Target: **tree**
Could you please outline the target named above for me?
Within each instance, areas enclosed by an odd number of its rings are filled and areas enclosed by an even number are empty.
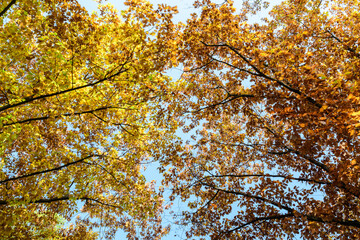
[[[20,1],[1,1],[0,8],[0,50],[0,129],[0,160],[1,164],[0,181],[0,235],[5,238],[24,239],[43,238],[53,238],[54,230],[58,238],[75,239],[95,239],[94,228],[106,229],[106,237],[110,238],[120,228],[128,232],[129,239],[135,238],[138,229],[142,237],[154,239],[165,233],[166,229],[161,226],[160,214],[162,210],[161,192],[155,190],[153,185],[146,182],[141,173],[141,164],[149,160],[170,137],[164,138],[168,131],[163,121],[158,121],[155,114],[159,111],[167,89],[172,85],[169,78],[162,74],[167,59],[172,52],[169,48],[171,41],[165,42],[156,35],[156,30],[165,33],[171,30],[170,19],[175,10],[162,5],[158,10],[146,11],[149,4],[142,5],[140,12],[125,11],[121,17],[110,5],[101,5],[98,13],[89,13],[75,0],[42,0]],[[79,216],[72,227],[56,230],[59,219],[74,220],[75,215]],[[142,14],[154,20],[149,23],[135,21],[135,14]],[[155,30],[148,29],[156,25]]]
[[[251,8],[236,10],[230,0],[221,5],[205,0],[196,3],[201,12],[192,16],[183,27],[178,43],[180,48],[176,62],[185,68],[170,114],[184,125],[184,132],[197,131],[187,143],[175,142],[162,161],[165,179],[164,184],[173,187],[172,199],[179,195],[191,209],[184,212],[181,224],[189,225],[188,237],[209,236],[213,239],[293,239],[300,236],[304,239],[358,239],[360,235],[360,178],[359,104],[360,48],[359,44],[360,28],[360,2],[355,0],[311,1],[288,0],[273,8],[269,17],[261,23],[247,23]]]

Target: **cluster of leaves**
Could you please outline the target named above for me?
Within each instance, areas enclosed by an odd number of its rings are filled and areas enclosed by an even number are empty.
[[[138,230],[142,239],[156,239],[167,233],[168,228],[162,226],[161,214],[163,210],[162,187],[158,190],[141,175],[141,163],[157,160],[164,178],[162,186],[172,188],[171,200],[179,197],[188,204],[189,209],[184,211],[179,223],[190,226],[186,237],[210,237],[214,239],[272,239],[301,237],[305,239],[360,239],[360,195],[359,92],[360,47],[358,41],[360,34],[360,2],[355,0],[289,0],[274,8],[262,23],[248,23],[248,17],[268,5],[261,1],[245,1],[242,9],[236,9],[230,0],[217,5],[208,0],[196,1],[195,6],[200,10],[184,23],[173,23],[171,19],[177,9],[161,4],[156,10],[148,1],[128,0],[121,16],[109,5],[100,5],[99,14],[90,14],[75,0],[44,0],[14,1],[0,3],[0,50],[0,141],[0,217],[1,235],[8,238],[51,238],[96,239],[94,228],[107,228],[106,237],[111,238],[119,228],[128,231],[128,239],[137,238]],[[183,66],[184,72],[179,80],[171,80],[163,71],[175,66]],[[190,141],[182,142],[175,134],[180,127],[189,135],[195,131]],[[70,227],[59,227],[63,221],[70,221],[78,212],[81,204],[83,213]]]

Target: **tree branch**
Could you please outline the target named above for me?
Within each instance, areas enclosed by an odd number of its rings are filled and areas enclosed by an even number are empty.
[[[287,146],[283,146],[287,149],[291,151],[297,155],[305,159],[310,162],[319,167],[328,173],[330,172],[330,168],[326,165],[310,157],[305,155],[298,151]]]
[[[217,103],[212,104],[205,107],[199,108],[199,109],[187,112],[185,113],[194,113],[199,112],[206,109],[211,108],[213,108],[217,106],[226,104],[226,103],[230,102],[239,98],[249,98],[256,97],[252,94],[233,94],[235,95],[230,95],[226,97],[226,98],[221,101]]]
[[[254,65],[244,56],[235,48],[227,44],[207,44],[203,42],[202,42],[205,46],[210,47],[226,47],[230,49],[232,51],[250,66],[255,72],[256,73],[253,73],[249,71],[248,73],[259,77],[262,77],[269,80],[277,82],[277,83],[290,91],[299,95],[305,96],[305,99],[316,106],[316,107],[320,108],[323,106],[312,98],[310,97],[309,97],[304,94],[299,90],[294,88],[280,80],[273,78],[265,74],[258,68]]]
[[[209,55],[207,56],[213,60],[226,65],[230,67],[234,68],[240,71],[245,72],[251,75],[258,76],[262,76],[257,73],[249,71],[249,70],[237,67],[229,63],[215,58]]]
[[[309,215],[305,215],[308,221],[312,221],[324,223],[332,223],[341,225],[345,226],[349,226],[353,227],[360,228],[360,222],[356,220],[338,220],[334,219],[326,221],[321,218]]]
[[[326,32],[330,34],[331,38],[335,39],[337,41],[343,45],[347,51],[354,53],[357,57],[360,57],[360,54],[356,52],[353,48],[350,47],[345,45],[338,37],[329,30],[326,30]]]
[[[10,126],[16,124],[28,123],[28,122],[45,120],[51,118],[57,118],[70,116],[79,115],[90,113],[94,113],[94,112],[103,110],[112,109],[116,109],[119,107],[108,106],[110,107],[102,107],[95,109],[81,112],[69,113],[62,114],[55,116],[47,116],[31,118],[22,120],[16,122],[6,123],[2,125],[5,126]]]
[[[259,177],[281,178],[286,179],[300,181],[317,183],[318,184],[331,184],[331,182],[321,181],[303,178],[297,178],[288,176],[280,175],[262,174],[245,174],[241,175],[233,174],[226,174],[222,175],[217,175],[207,176],[201,179],[200,180],[211,178],[218,178],[229,177],[240,178]]]
[[[293,212],[294,210],[291,208],[285,205],[283,205],[280,203],[262,197],[239,191],[234,191],[218,188],[212,185],[202,182],[201,183],[201,184],[222,192],[231,194],[238,195],[245,197],[262,201],[268,203],[281,209],[283,209],[289,212]]]
[[[213,195],[211,199],[207,201],[205,205],[201,206],[196,212],[200,212],[199,211],[207,206],[215,199],[219,192],[219,191],[218,189],[214,195]]]
[[[12,0],[0,13],[0,17],[1,17],[10,9],[12,5],[16,3],[16,0]]]
[[[294,215],[293,213],[290,213],[282,215],[277,215],[265,217],[259,217],[252,220],[243,224],[238,227],[222,232],[214,238],[216,239],[220,239],[221,236],[226,235],[239,230],[247,226],[255,223],[260,221],[273,220],[281,219],[290,217],[294,217]]]
[[[26,104],[32,102],[36,100],[42,99],[54,96],[56,96],[69,92],[78,90],[84,88],[90,87],[98,84],[108,80],[128,70],[126,69],[121,68],[118,72],[108,77],[106,77],[100,80],[77,87],[68,89],[61,91],[53,93],[41,95],[39,96],[30,98],[18,103],[6,105],[7,106],[0,107],[0,112],[8,109]]]
[[[289,214],[278,215],[263,217],[254,218],[254,219],[241,225],[238,227],[222,232],[214,238],[219,240],[221,236],[226,235],[239,230],[249,225],[262,221],[272,220],[276,220],[291,217],[295,217],[294,213],[287,213]],[[316,217],[308,215],[305,215],[305,218],[309,221],[313,221],[323,223],[330,223],[337,224],[345,226],[349,226],[353,227],[360,228],[360,222],[355,220],[343,220],[345,221],[340,220],[336,220],[324,221],[323,219]]]
[[[306,155],[301,153],[301,152],[291,148],[284,144],[283,145],[282,147],[289,151],[290,151],[303,158],[309,162],[319,167],[323,170],[328,173],[330,172],[330,168],[326,165],[317,160],[310,157]],[[252,111],[248,112],[253,115],[255,117],[262,123],[263,127],[276,137],[276,138],[281,139],[282,139],[276,131],[272,127],[268,126],[268,125],[264,119],[257,114]]]
[[[96,165],[94,166],[98,167],[104,171],[112,177],[115,181],[115,183],[119,183],[121,185],[126,188],[126,190],[130,193],[132,192],[130,188],[122,182],[116,178],[114,174],[107,170],[105,167],[98,163],[94,163],[90,162],[92,163],[84,162],[90,165]],[[133,197],[131,196],[130,196],[131,198]]]
[[[72,165],[85,161],[85,160],[96,156],[98,157],[102,155],[90,155],[76,161],[68,163],[68,164],[61,165],[61,166],[50,169],[45,170],[41,171],[39,171],[32,173],[16,177],[9,178],[4,180],[1,180],[0,183],[1,184],[11,181],[17,180],[29,177],[37,175],[39,175],[50,172],[55,171],[57,171],[63,168],[65,168]]]
[[[45,199],[41,199],[33,201],[28,202],[29,204],[40,203],[50,203],[54,202],[71,200],[73,199],[68,196],[62,196],[64,197]],[[110,207],[124,209],[120,206],[119,206],[102,202],[102,201],[93,198],[87,197],[80,197],[82,198],[74,199],[75,200],[80,200],[93,201],[98,203],[104,206],[108,206]],[[0,199],[0,205],[8,205],[9,203],[9,201],[1,201]]]

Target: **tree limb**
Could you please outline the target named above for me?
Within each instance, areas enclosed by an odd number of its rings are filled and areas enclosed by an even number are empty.
[[[280,203],[267,199],[263,197],[258,196],[249,194],[249,193],[239,191],[235,191],[218,188],[210,184],[209,184],[202,182],[200,183],[202,184],[209,187],[219,191],[222,192],[231,194],[238,195],[245,197],[262,201],[268,203],[281,209],[285,210],[289,212],[293,212],[295,210],[293,209]]]
[[[57,92],[48,94],[41,95],[36,97],[29,98],[24,101],[19,102],[14,104],[10,104],[2,107],[0,107],[0,112],[8,109],[26,104],[32,102],[36,100],[42,99],[54,96],[57,96],[65,93],[75,91],[84,88],[90,87],[98,84],[108,80],[128,70],[126,69],[120,69],[118,72],[108,77],[106,77],[97,81],[83,85],[78,87],[72,88]]]
[[[280,80],[271,77],[265,74],[258,68],[254,65],[244,56],[235,48],[227,44],[207,44],[203,42],[202,42],[205,46],[212,47],[226,47],[230,49],[232,51],[250,66],[255,72],[255,73],[248,71],[248,73],[259,77],[262,77],[269,80],[277,82],[277,83],[290,91],[295,93],[299,95],[305,96],[305,99],[320,109],[323,106],[312,98],[303,94],[300,90],[296,89]]]
[[[226,103],[230,102],[239,98],[249,98],[256,97],[252,94],[233,94],[235,95],[230,95],[226,97],[226,98],[219,102],[209,105],[205,107],[199,108],[199,109],[187,112],[185,113],[194,113],[199,112],[206,109],[213,108],[217,106],[226,104]]]
[[[204,205],[199,208],[196,212],[198,212],[202,209],[209,205],[217,196],[219,192],[219,191],[218,189],[214,195],[213,195],[211,199],[207,201]]]
[[[221,236],[226,235],[239,230],[247,226],[255,223],[260,221],[273,220],[281,219],[290,217],[294,217],[294,214],[292,213],[287,213],[289,214],[277,215],[265,217],[259,217],[252,220],[243,224],[238,227],[222,232],[214,238],[216,239],[220,239]]]
[[[303,178],[299,178],[281,175],[262,174],[239,174],[241,175],[235,174],[225,174],[223,175],[217,175],[207,176],[201,179],[200,180],[211,178],[218,178],[229,177],[240,178],[259,177],[282,178],[285,179],[300,181],[309,182],[320,184],[331,184],[331,182],[322,181],[310,179]]]
[[[4,180],[1,180],[0,183],[1,184],[11,181],[17,180],[29,177],[37,175],[39,175],[50,172],[55,171],[62,170],[60,169],[65,168],[67,167],[84,161],[87,159],[97,156],[98,157],[102,155],[90,155],[70,163],[62,165],[61,166],[50,169],[45,170],[41,171],[39,171],[32,173],[16,177],[9,178]]]
[[[29,204],[42,203],[50,203],[54,202],[63,201],[72,200],[72,198],[68,196],[62,196],[64,197],[45,199],[41,199],[28,202]],[[98,203],[104,206],[108,206],[110,207],[124,209],[120,206],[119,206],[102,202],[102,201],[93,198],[87,197],[80,197],[82,198],[74,199],[75,200],[80,200],[93,201]],[[7,201],[0,200],[0,205],[7,205],[11,202]]]
[[[0,17],[1,17],[10,9],[12,5],[16,3],[16,0],[12,0],[0,13]]]
[[[350,52],[355,54],[358,57],[360,57],[360,54],[355,51],[356,50],[352,48],[348,46],[347,46],[334,34],[329,30],[326,30],[326,32],[330,34],[331,38],[335,39],[337,41],[343,45],[344,45],[345,49]]]
[[[219,240],[221,236],[226,235],[239,230],[249,225],[259,222],[270,220],[275,220],[292,217],[296,217],[294,213],[287,213],[289,214],[278,215],[263,217],[258,217],[241,225],[238,227],[222,232],[214,238]],[[313,221],[323,223],[330,223],[337,224],[345,226],[349,226],[353,227],[360,228],[360,222],[356,220],[343,220],[345,221],[339,220],[334,220],[324,221],[323,219],[309,215],[305,215],[306,220],[311,221]]]
[[[93,113],[97,111],[105,110],[110,109],[116,109],[119,107],[108,106],[110,107],[102,107],[95,109],[81,112],[69,113],[62,114],[55,116],[46,116],[31,118],[18,121],[9,123],[4,123],[3,126],[9,126],[17,124],[28,123],[28,122],[45,120],[51,118],[57,118],[71,116],[80,115],[89,113]]]

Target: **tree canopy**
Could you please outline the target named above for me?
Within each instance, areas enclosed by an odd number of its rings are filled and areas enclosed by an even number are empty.
[[[136,21],[130,12],[124,14],[123,18],[109,5],[100,5],[99,14],[95,12],[91,14],[75,0],[34,0],[30,1],[2,1],[0,41],[1,56],[0,91],[0,138],[2,143],[0,147],[1,170],[0,175],[0,224],[2,237],[21,239],[35,239],[41,228],[47,228],[52,222],[57,223],[59,215],[69,221],[80,212],[84,213],[76,221],[75,225],[53,233],[61,237],[80,239],[93,238],[97,235],[90,232],[92,228],[107,228],[109,237],[121,228],[129,233],[129,238],[135,235],[135,230],[140,228],[143,235],[156,236],[166,232],[159,223],[159,214],[162,210],[162,199],[151,183],[147,183],[141,173],[140,167],[162,143],[166,134],[161,122],[154,120],[153,113],[161,110],[160,104],[170,84],[169,78],[161,74],[169,54],[165,43],[152,32],[145,29],[145,24]],[[157,31],[167,31],[172,27],[165,22],[172,9],[160,9],[151,24],[159,24]]]
[[[359,50],[360,16],[358,1],[305,1],[289,0],[271,9],[268,19],[252,24],[247,21],[251,8],[235,9],[233,3],[229,1],[219,6],[206,0],[198,3],[201,12],[192,16],[182,28],[178,61],[185,67],[176,101],[181,107],[180,114],[174,113],[185,125],[185,131],[196,130],[192,140],[167,156],[163,161],[175,168],[167,175],[165,182],[174,186],[173,195],[187,199],[191,210],[185,211],[182,223],[191,225],[188,237],[209,236],[213,239],[293,239],[300,236],[304,239],[358,239],[360,232],[359,199],[360,195],[359,120],[359,74],[360,54]]]
[[[171,22],[177,8],[162,4],[155,8],[148,2],[141,0],[126,1],[127,9],[120,14],[111,5],[99,4],[99,13],[90,13],[75,0],[50,0],[10,1],[0,3],[0,66],[0,140],[0,216],[1,236],[17,238],[42,238],[97,239],[99,229],[106,229],[106,237],[111,239],[119,228],[125,230],[129,239],[159,239],[169,231],[161,219],[164,207],[164,187],[171,190],[170,201],[179,198],[188,205],[179,217],[178,224],[188,226],[187,238],[206,237],[213,239],[332,239],[360,239],[360,144],[359,140],[360,114],[359,102],[360,50],[360,2],[353,0],[288,0],[273,8],[261,22],[251,23],[248,18],[269,4],[261,1],[243,1],[237,10],[231,0],[216,5],[209,0],[195,1],[196,12],[184,23]],[[152,161],[158,162],[163,179],[159,189],[142,175],[142,164]],[[184,69],[180,79],[171,79],[165,71],[174,67]],[[178,131],[182,129],[187,139],[182,141]],[[62,226],[64,221],[72,221],[70,226]]]

